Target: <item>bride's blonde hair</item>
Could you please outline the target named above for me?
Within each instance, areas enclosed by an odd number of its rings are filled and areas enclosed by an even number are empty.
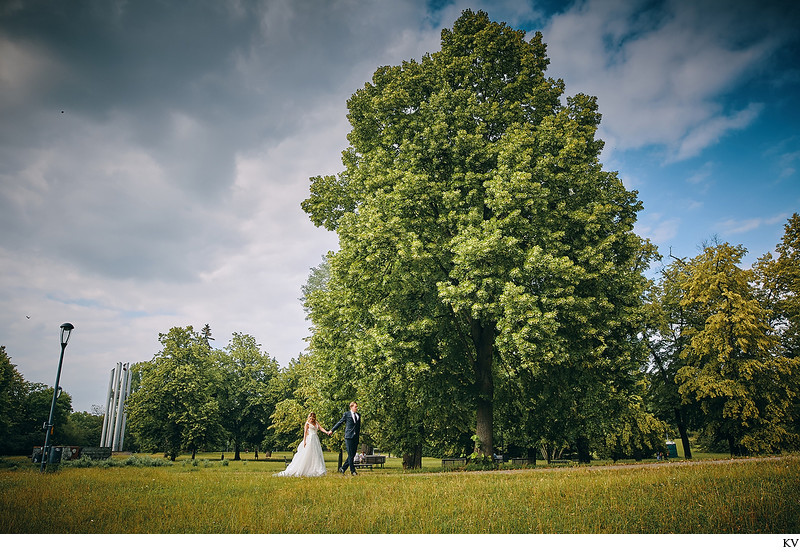
[[[315,412],[310,412],[309,416],[308,417],[314,425],[315,424],[317,423],[316,416]]]

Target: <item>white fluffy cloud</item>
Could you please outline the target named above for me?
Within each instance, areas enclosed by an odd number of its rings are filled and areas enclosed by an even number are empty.
[[[642,1],[617,0],[579,3],[568,12],[552,19],[544,31],[554,73],[565,79],[568,94],[582,92],[597,96],[603,116],[602,136],[612,148],[629,149],[655,145],[664,149],[670,161],[694,157],[731,130],[746,127],[760,112],[760,105],[748,105],[734,110],[725,106],[721,97],[754,72],[789,38],[779,20],[781,13],[773,3],[730,2],[670,0],[655,4]]]

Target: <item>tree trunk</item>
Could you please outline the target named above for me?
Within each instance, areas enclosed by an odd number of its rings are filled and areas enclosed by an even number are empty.
[[[550,447],[545,443],[540,444],[541,453],[542,455],[544,460],[549,464],[552,459]]]
[[[591,456],[589,446],[589,441],[588,437],[584,436],[578,436],[577,441],[578,463],[586,463],[591,463]]]
[[[238,439],[234,439],[234,450],[235,454],[234,457],[234,461],[238,461],[241,460],[240,455],[240,444]]]
[[[422,445],[415,445],[412,451],[403,454],[403,470],[413,469],[417,469],[421,468],[422,450]]]
[[[472,340],[475,346],[476,354],[474,365],[476,392],[476,432],[478,439],[475,444],[475,452],[491,458],[493,451],[493,394],[494,388],[492,368],[493,354],[493,347],[495,339],[495,325],[491,323],[485,325],[474,319],[471,323]]]
[[[675,408],[675,413],[676,421],[682,443],[684,452],[684,457],[688,460],[692,459],[691,445],[688,438],[688,434],[685,423],[683,419],[682,413],[680,408]]]
[[[746,456],[749,452],[746,447],[739,443],[735,437],[729,434],[727,438],[729,445],[730,453],[732,457],[737,456]]]

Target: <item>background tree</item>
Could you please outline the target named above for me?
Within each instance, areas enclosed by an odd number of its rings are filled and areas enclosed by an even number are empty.
[[[200,333],[201,336],[209,347],[211,346],[210,341],[213,341],[212,332],[209,324],[205,324]]]
[[[287,368],[281,372],[274,381],[274,395],[278,400],[271,417],[270,433],[265,437],[265,445],[277,450],[295,450],[303,435],[303,426],[309,413],[314,411],[320,424],[329,429],[342,413],[336,413],[336,400],[326,397],[319,392],[324,386],[319,380],[319,374],[314,368],[306,355],[301,355],[296,359],[292,359]],[[331,440],[327,438],[322,439],[322,445],[333,450],[338,450],[343,441],[340,434]]]
[[[645,340],[649,350],[651,362],[646,365],[649,382],[648,393],[648,403],[660,419],[673,421],[682,442],[685,458],[692,459],[692,452],[688,432],[690,427],[699,427],[701,423],[692,404],[684,402],[679,391],[677,374],[684,362],[684,351],[689,345],[689,328],[698,326],[702,320],[697,310],[683,303],[688,266],[685,260],[672,257],[672,262],[661,270],[659,280],[648,289],[646,302],[648,311]]]
[[[799,362],[782,354],[780,341],[769,325],[770,312],[757,301],[753,287],[753,273],[738,266],[746,251],[743,247],[724,243],[705,247],[704,251],[688,263],[682,306],[696,310],[701,322],[688,328],[689,345],[682,353],[684,363],[676,374],[683,400],[698,404],[705,417],[705,431],[727,442],[732,455],[777,451],[785,447],[797,447],[797,436],[792,427],[792,406],[797,394],[794,375]]]
[[[29,383],[18,425],[18,446],[28,453],[36,446],[43,446],[45,437],[42,426],[48,421],[53,395],[53,388],[41,383]],[[69,444],[64,442],[66,435],[68,417],[72,409],[71,396],[62,390],[56,401],[53,419],[53,432],[49,441],[53,444]]]
[[[667,453],[664,436],[667,430],[667,424],[657,418],[651,413],[647,411],[641,398],[636,397],[622,410],[622,415],[608,420],[604,438],[595,443],[595,452],[602,458],[610,458],[614,461],[625,458],[633,458],[638,461],[647,458],[651,458],[657,453]]]
[[[609,380],[624,388],[636,368],[643,276],[650,254],[632,230],[640,204],[613,173],[603,171],[598,158],[603,143],[593,137],[600,120],[595,99],[580,94],[562,103],[563,81],[544,78],[548,61],[540,32],[525,42],[524,33],[490,21],[486,13],[466,10],[452,27],[442,31],[441,51],[394,67],[383,67],[349,100],[350,148],[343,153],[345,169],[339,176],[312,177],[311,196],[302,204],[314,223],[339,233],[340,251],[329,256],[330,273],[327,288],[313,292],[307,303],[314,326],[310,348],[321,370],[334,370],[342,382],[350,382],[362,398],[378,395],[387,415],[387,435],[411,456],[432,432],[433,419],[444,429],[474,427],[476,455],[488,456],[493,452],[495,391],[502,378],[529,374],[550,404],[527,403],[528,419],[554,423],[545,414],[552,407],[558,418],[569,419],[583,459],[587,459],[590,435],[599,433],[593,422],[606,400]],[[472,420],[462,416],[465,407],[473,411]]]
[[[104,414],[100,406],[95,404],[91,412],[71,412],[67,419],[65,430],[64,444],[87,447],[95,447],[99,445],[101,439]],[[125,442],[127,450],[131,450],[131,446],[127,436]],[[126,437],[128,433],[126,426]]]
[[[7,354],[4,346],[0,346],[0,454],[8,454],[20,452],[19,436],[21,431],[19,415],[23,410],[28,390],[27,383],[18,371]]]
[[[278,376],[279,368],[277,361],[261,350],[261,345],[250,335],[234,332],[230,341],[223,351],[214,351],[221,370],[222,384],[218,395],[221,422],[234,446],[234,460],[240,460],[241,446],[246,443],[258,447],[268,433],[269,421],[277,402],[273,381]]]
[[[786,356],[793,358],[800,356],[800,215],[794,213],[785,226],[785,232],[780,243],[776,247],[777,258],[770,252],[759,259],[754,268],[759,287],[759,295],[763,303],[772,312],[771,325],[779,335]]]
[[[41,383],[32,383],[25,380],[5,351],[5,346],[0,346],[0,454],[31,455],[33,447],[44,445],[44,436],[43,426],[48,420],[53,394],[53,388]],[[69,393],[62,391],[57,398],[54,411],[52,443],[67,444],[71,435],[68,421],[72,407]]]
[[[781,242],[775,247],[776,257],[771,253],[766,253],[754,266],[755,279],[758,285],[756,292],[761,302],[770,312],[770,325],[779,338],[782,349],[782,354],[791,359],[798,359],[800,354],[800,216],[796,212],[788,219]],[[800,435],[800,370],[795,369],[792,375],[792,387],[797,391],[793,399],[794,405],[792,409],[793,433]]]
[[[182,450],[191,451],[193,456],[204,445],[220,441],[224,431],[221,424],[219,403],[216,397],[222,384],[220,371],[213,363],[210,348],[204,338],[193,330],[192,326],[171,328],[167,334],[158,334],[162,348],[151,361],[137,364],[132,367],[140,374],[141,380],[138,387],[129,397],[127,404],[130,428],[142,446],[155,450],[163,450],[173,461]]]

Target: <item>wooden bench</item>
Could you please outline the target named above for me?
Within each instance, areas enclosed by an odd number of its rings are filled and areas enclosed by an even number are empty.
[[[371,470],[376,466],[383,468],[386,460],[386,456],[382,455],[365,455],[361,462],[354,463],[354,467],[357,469],[363,468],[367,468]]]
[[[536,459],[527,457],[519,457],[517,458],[511,458],[512,465],[536,465]]]
[[[442,458],[442,468],[455,467],[461,465],[465,465],[467,460],[467,459],[463,457],[461,458]]]
[[[570,464],[572,460],[564,459],[554,459],[547,462],[550,464]]]

